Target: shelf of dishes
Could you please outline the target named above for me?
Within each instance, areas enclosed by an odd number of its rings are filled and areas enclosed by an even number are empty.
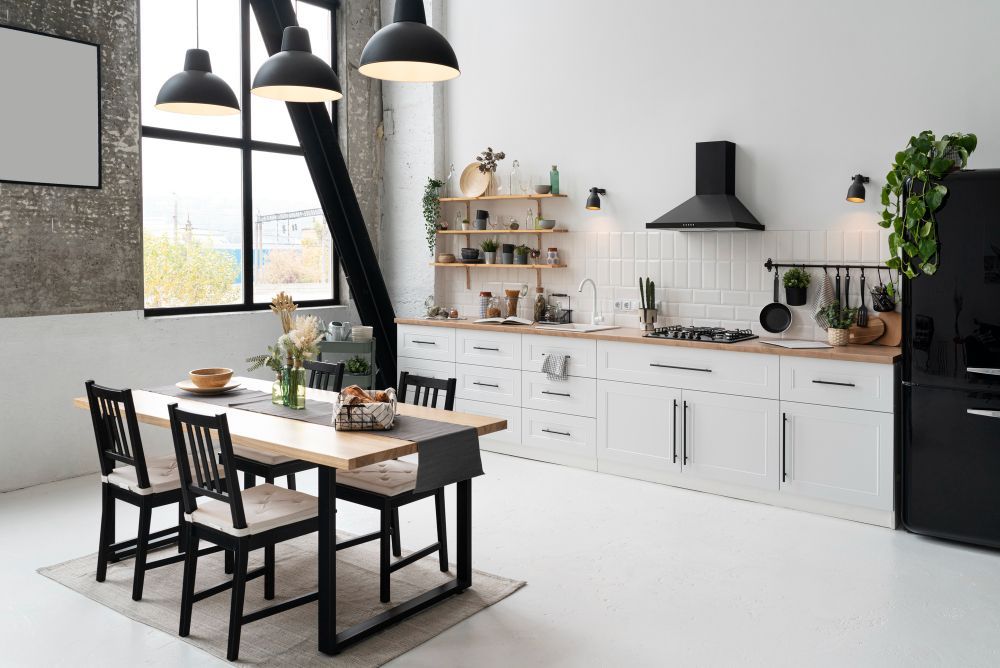
[[[568,229],[542,229],[490,230],[438,230],[437,234],[448,235],[467,235],[476,234],[485,235],[528,234],[536,234],[567,233]]]
[[[529,269],[536,270],[565,268],[569,265],[561,264],[487,264],[480,262],[464,262],[457,260],[454,262],[436,262],[430,263],[430,266],[439,267],[455,267],[478,268],[524,269]]]
[[[502,195],[494,195],[488,196],[484,195],[472,197],[461,196],[453,197],[439,197],[438,200],[443,203],[454,202],[494,201],[513,200],[537,200],[557,198],[567,198],[566,194],[539,194]]]

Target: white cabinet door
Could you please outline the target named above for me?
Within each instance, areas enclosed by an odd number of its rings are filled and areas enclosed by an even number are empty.
[[[579,376],[592,378],[596,377],[596,358],[597,344],[596,340],[578,339],[569,337],[532,334],[524,334],[522,338],[522,371],[541,372],[543,362],[548,355],[559,354],[567,356],[567,374],[571,376]]]
[[[879,364],[806,358],[782,357],[781,362],[781,400],[884,412],[893,412],[894,368],[892,364]]]
[[[397,369],[399,373],[405,372],[414,375],[438,379],[445,379],[454,378],[456,373],[456,365],[451,362],[447,362],[404,357],[397,357]]]
[[[521,334],[489,331],[482,331],[458,329],[455,334],[456,362],[468,364],[491,366],[512,369],[520,369],[521,361]]]
[[[511,452],[505,447],[497,446],[519,446],[521,442],[521,408],[512,406],[460,399],[456,399],[455,406],[455,411],[507,420],[507,425],[506,429],[480,437],[481,448],[485,450],[501,452],[505,454],[517,454]]]
[[[893,506],[893,414],[786,402],[781,402],[784,425],[782,491],[825,500],[867,507],[880,510],[891,510]]]
[[[779,408],[778,401],[684,390],[681,414],[682,430],[681,454],[685,474],[778,491],[780,457]]]
[[[528,409],[522,409],[522,443],[525,457],[593,470],[596,470],[595,427],[595,419]]]
[[[455,330],[447,327],[423,326],[408,325],[400,324],[397,328],[397,357],[404,357],[451,362],[455,362]]]
[[[457,388],[457,398],[516,406],[521,406],[521,371],[477,365],[456,364]]]
[[[596,380],[591,378],[571,377],[559,380],[549,380],[546,374],[524,371],[522,375],[522,404],[535,409],[591,417],[595,417]]]
[[[677,424],[682,398],[681,390],[602,380],[597,384],[597,453],[599,470],[642,478],[644,472],[665,471],[679,473],[681,469]]]

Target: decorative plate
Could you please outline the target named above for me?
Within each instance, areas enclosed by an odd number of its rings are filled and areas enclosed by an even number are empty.
[[[241,383],[230,380],[225,386],[214,388],[200,388],[196,386],[189,380],[184,380],[174,384],[180,389],[195,394],[208,396],[225,394],[234,390],[240,387]]]
[[[484,173],[479,171],[480,162],[472,162],[464,169],[460,178],[460,189],[466,197],[477,197],[483,195],[487,189],[490,183],[492,174]]]

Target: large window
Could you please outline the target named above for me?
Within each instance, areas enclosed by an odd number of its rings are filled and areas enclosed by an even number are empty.
[[[266,308],[274,294],[284,290],[302,305],[333,304],[339,302],[338,259],[285,104],[249,95],[250,81],[267,54],[247,0],[215,0],[201,3],[199,44],[211,54],[213,70],[233,87],[241,101],[242,115],[221,117],[188,116],[156,110],[154,104],[160,85],[182,67],[185,49],[195,44],[195,0],[140,0],[143,219],[144,231],[144,302],[147,313],[160,314]],[[331,0],[300,0],[298,22],[309,30],[314,53],[335,64],[335,2]]]

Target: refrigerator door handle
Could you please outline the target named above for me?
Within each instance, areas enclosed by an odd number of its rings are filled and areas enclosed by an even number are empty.
[[[967,413],[970,415],[975,415],[993,418],[1000,419],[1000,410],[967,409]]]
[[[1000,376],[1000,368],[971,368],[967,368],[968,373],[976,374],[989,375]]]

